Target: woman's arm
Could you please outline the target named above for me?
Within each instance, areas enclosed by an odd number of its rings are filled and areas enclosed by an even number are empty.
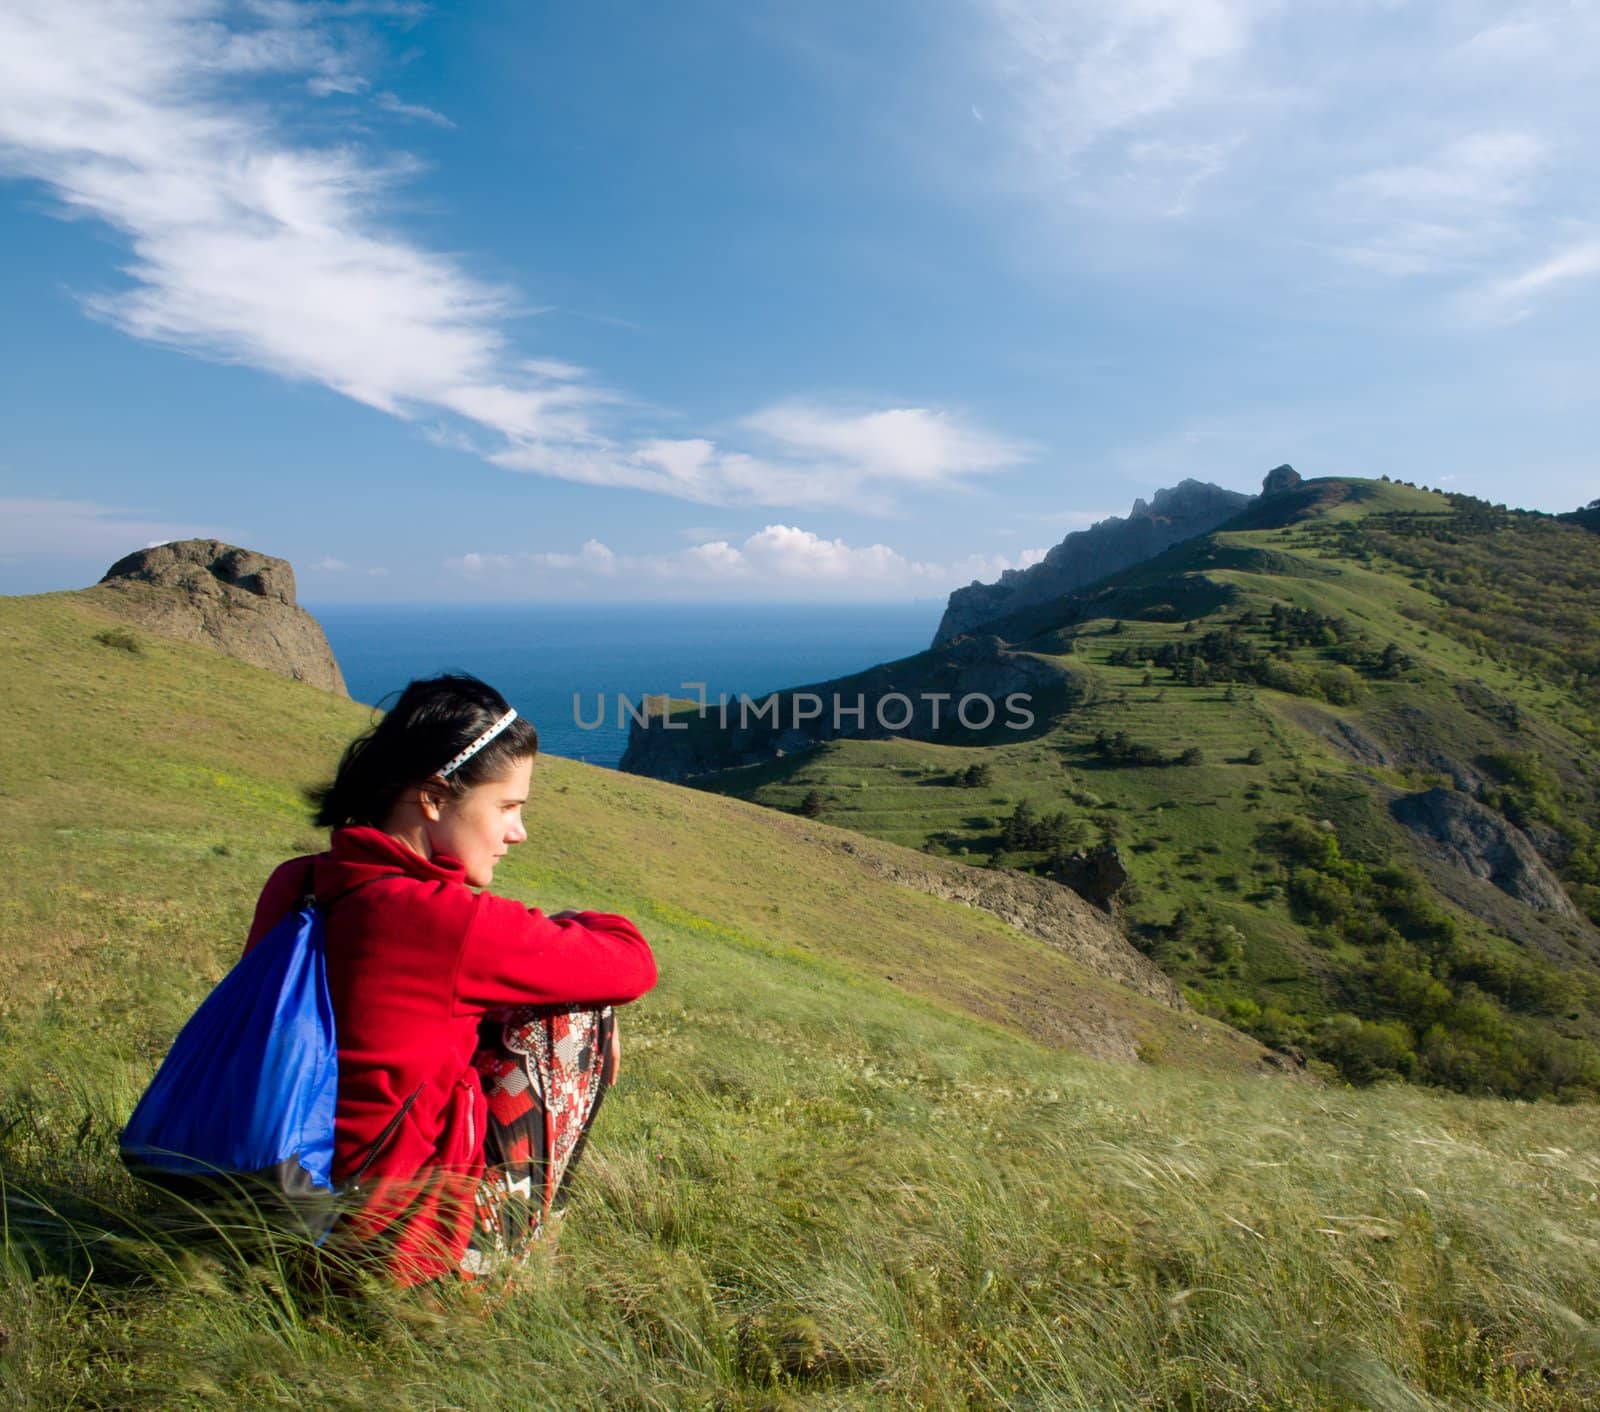
[[[455,1003],[458,1013],[529,1004],[602,1006],[627,1003],[648,991],[656,982],[657,970],[649,944],[629,920],[613,914],[582,912],[551,917],[512,900],[484,893],[463,941],[455,979]]]

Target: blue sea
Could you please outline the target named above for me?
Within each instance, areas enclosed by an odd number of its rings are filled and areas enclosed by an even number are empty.
[[[469,672],[491,683],[538,727],[541,751],[615,768],[627,743],[627,730],[617,726],[619,694],[637,703],[644,694],[694,695],[679,684],[702,681],[713,705],[721,694],[759,696],[776,689],[821,681],[919,652],[929,645],[943,609],[942,601],[909,604],[398,605],[305,605],[321,622],[354,699],[376,705],[416,677],[452,670]],[[603,701],[605,721],[591,730],[577,724],[594,722]]]

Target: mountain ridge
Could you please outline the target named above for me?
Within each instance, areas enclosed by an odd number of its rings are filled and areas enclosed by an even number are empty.
[[[1216,528],[1074,592],[989,620],[978,634],[808,690],[868,693],[868,703],[993,675],[1051,683],[1028,730],[933,728],[925,712],[899,734],[807,722],[733,743],[692,713],[636,730],[623,768],[683,766],[676,778],[780,808],[796,809],[931,853],[1071,880],[1095,845],[1114,848],[1130,880],[1120,908],[1130,934],[1206,1013],[1227,1014],[1265,1042],[1306,1048],[1359,1082],[1386,1076],[1524,1096],[1600,1091],[1600,796],[1594,751],[1600,740],[1600,541],[1577,524],[1384,479],[1285,481]],[[796,688],[773,694],[782,715],[806,693]]]
[[[1167,548],[1217,527],[1258,498],[1190,478],[1155,492],[1150,502],[1137,498],[1127,517],[1111,516],[1086,529],[1070,533],[1039,562],[1024,569],[1008,569],[992,585],[976,582],[952,592],[931,644],[934,648],[957,636],[973,632],[1011,613],[1059,597],[1150,558]],[[1286,465],[1269,472],[1263,484],[1263,495],[1300,481],[1293,468]]]

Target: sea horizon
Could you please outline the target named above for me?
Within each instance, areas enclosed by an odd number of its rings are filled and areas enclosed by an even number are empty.
[[[541,752],[615,768],[627,744],[627,706],[655,694],[691,695],[684,683],[703,683],[710,702],[819,682],[925,651],[931,642],[945,604],[942,599],[889,603],[584,603],[576,604],[302,603],[322,625],[353,698],[375,707],[414,678],[451,670],[469,672],[493,684],[539,731]],[[603,703],[604,719],[593,725]]]

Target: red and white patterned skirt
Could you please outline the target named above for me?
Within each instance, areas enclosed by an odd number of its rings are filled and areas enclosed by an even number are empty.
[[[507,1273],[524,1260],[563,1209],[570,1181],[604,1092],[615,1079],[617,1063],[616,1021],[611,1007],[595,1010],[539,1008],[520,1009],[503,1018],[484,1022],[474,1062],[487,1100],[488,1120],[485,1136],[485,1173],[476,1193],[474,1230],[460,1270],[469,1277]]]

